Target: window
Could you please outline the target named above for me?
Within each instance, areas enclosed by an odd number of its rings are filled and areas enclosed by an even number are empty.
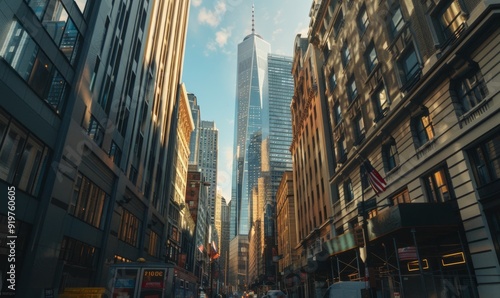
[[[334,116],[335,124],[336,125],[338,125],[342,120],[342,113],[341,109],[340,104],[338,101],[336,104],[335,102],[334,108],[335,118]]]
[[[369,24],[369,21],[368,16],[366,11],[366,7],[367,6],[363,5],[360,10],[357,17],[357,22],[359,30],[361,35],[365,32]]]
[[[452,0],[447,1],[441,1],[443,2],[447,2],[433,17],[434,21],[436,24],[438,37],[441,43],[441,48],[445,47],[457,39],[461,32],[464,28],[465,24],[465,19],[458,1]]]
[[[454,89],[458,98],[461,109],[461,113],[463,114],[469,111],[476,106],[483,100],[485,99],[488,94],[488,90],[485,83],[484,79],[480,71],[476,69],[470,71],[463,77],[459,79],[454,85]]]
[[[382,83],[375,91],[372,95],[372,101],[374,108],[375,117],[374,121],[377,122],[383,118],[387,113],[389,109],[389,102],[387,93],[384,85]]]
[[[403,89],[408,90],[414,86],[420,75],[420,66],[415,49],[411,46],[401,57],[398,61],[398,66],[400,69],[400,73],[403,85]]]
[[[49,0],[43,0],[39,1],[35,0],[25,0],[29,5],[29,6],[33,11],[38,18],[40,20],[44,13]]]
[[[432,122],[427,109],[423,108],[415,115],[417,116],[412,117],[412,128],[417,148],[425,144],[434,138],[434,134]]]
[[[67,83],[48,58],[19,23],[15,19],[11,25],[6,38],[0,50],[0,55],[19,75],[31,88],[39,97],[50,104],[54,108],[57,113],[62,113],[68,92]]]
[[[91,116],[87,133],[90,137],[90,138],[94,140],[99,147],[101,147],[103,142],[104,136],[104,129],[97,121],[94,117],[95,116]]]
[[[137,246],[138,241],[138,237],[139,227],[140,222],[138,218],[127,210],[123,208],[123,213],[121,219],[119,237],[119,239],[133,246]]]
[[[480,187],[496,181],[500,178],[500,133],[497,132],[494,136],[468,150],[468,153],[477,186]]]
[[[497,257],[500,261],[500,207],[497,206],[489,210],[485,211],[486,214],[489,227],[491,236],[492,236],[492,241],[494,241],[494,245],[497,256]]]
[[[34,12],[41,21],[44,28],[56,44],[66,57],[71,64],[74,64],[81,40],[81,36],[72,19],[70,18],[66,9],[60,0],[52,0],[40,1],[32,0],[28,2]]]
[[[36,196],[41,188],[46,166],[48,155],[48,149],[41,141],[30,134],[21,127],[12,121],[0,111],[0,179],[28,193]]]
[[[388,172],[395,168],[398,165],[399,161],[397,149],[395,141],[392,137],[390,140],[383,144],[382,147],[382,155],[385,171]]]
[[[359,113],[354,119],[354,124],[355,140],[355,144],[353,145],[358,145],[364,140],[365,136],[365,130],[363,118],[361,113]]]
[[[138,173],[137,169],[133,166],[131,166],[130,169],[129,175],[129,179],[135,186],[137,183]]]
[[[378,60],[374,45],[372,42],[368,47],[365,52],[365,58],[367,73],[369,74],[374,70],[378,63]]]
[[[95,262],[98,255],[96,248],[90,245],[75,239],[65,236],[64,237],[61,244],[61,248],[59,256],[59,260],[64,260],[66,264],[75,265],[87,268],[93,268]]]
[[[93,71],[89,85],[89,87],[90,91],[93,91],[95,84],[96,77],[99,70],[100,62],[100,58],[99,55],[96,59],[96,61],[94,67],[94,71]]]
[[[336,38],[340,32],[344,25],[344,17],[342,9],[340,9],[340,10],[335,21],[334,26],[334,37]]]
[[[344,183],[344,198],[346,203],[347,203],[351,202],[354,198],[354,193],[351,180],[349,179],[345,182]]]
[[[407,189],[404,189],[404,190],[392,196],[391,200],[394,206],[402,203],[411,203],[410,196],[409,198],[409,193]]]
[[[356,84],[354,77],[351,77],[347,84],[347,93],[349,101],[352,102],[357,98],[358,94],[358,92]]]
[[[157,233],[156,233],[152,231],[150,233],[149,241],[148,254],[149,254],[157,258],[161,257],[160,256],[160,239]]]
[[[451,199],[449,183],[448,184],[446,169],[443,167],[432,173],[424,177],[423,178],[423,182],[425,186],[427,192],[428,200],[431,202],[440,203],[447,201]]]
[[[109,201],[109,195],[107,194],[100,188],[86,177],[78,173],[73,189],[73,196],[70,205],[69,213],[93,226],[97,228],[102,228],[106,213],[107,205]]]
[[[401,8],[399,7],[395,9],[389,21],[389,27],[391,34],[393,38],[397,37],[397,36],[404,26],[405,22],[403,18]]]
[[[113,161],[119,168],[120,164],[122,155],[122,151],[114,141],[113,140],[108,154],[110,158],[112,158]]]
[[[337,84],[337,80],[334,69],[332,67],[329,78],[329,82],[330,92],[333,92]]]
[[[339,163],[343,163],[346,159],[347,158],[346,145],[346,141],[344,136],[342,136],[337,143],[337,153],[338,161]]]
[[[347,65],[350,61],[351,57],[350,58],[350,53],[349,49],[347,45],[347,43],[344,43],[343,47],[342,47],[341,51],[342,57],[341,55],[342,60],[342,64],[345,69]]]

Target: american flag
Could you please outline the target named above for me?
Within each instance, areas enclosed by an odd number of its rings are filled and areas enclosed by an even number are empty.
[[[367,159],[364,163],[364,166],[368,180],[373,189],[377,195],[385,191],[386,187],[386,181],[371,164]]]
[[[220,254],[218,253],[215,241],[212,241],[212,244],[210,253],[210,257],[213,261],[214,260],[220,257]]]

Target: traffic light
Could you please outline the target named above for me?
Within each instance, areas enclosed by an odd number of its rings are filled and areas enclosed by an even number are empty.
[[[361,247],[365,246],[365,242],[363,229],[362,226],[358,226],[354,228],[354,239],[356,246]]]

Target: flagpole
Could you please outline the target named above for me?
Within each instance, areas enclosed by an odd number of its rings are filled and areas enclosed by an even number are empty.
[[[365,254],[366,254],[364,262],[365,268],[365,287],[368,291],[371,298],[372,296],[369,277],[369,250],[368,245],[369,243],[368,226],[364,195],[363,178],[361,182],[362,196],[361,206],[362,220],[362,225],[363,235],[365,247]],[[362,162],[363,169],[364,169],[363,173],[366,178],[370,179],[368,176],[368,170],[365,165],[366,164],[366,160]]]
[[[208,247],[209,263],[209,272],[210,276],[209,280],[210,284],[210,297],[213,297],[213,280],[212,263],[212,244],[210,243],[209,242]]]

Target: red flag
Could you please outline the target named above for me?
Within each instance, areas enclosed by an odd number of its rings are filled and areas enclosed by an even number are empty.
[[[220,255],[217,250],[216,246],[215,241],[212,241],[211,251],[210,253],[210,257],[213,261],[214,260],[220,257]]]
[[[371,164],[367,159],[364,163],[364,166],[368,180],[370,184],[374,190],[377,195],[386,190],[386,181]]]

